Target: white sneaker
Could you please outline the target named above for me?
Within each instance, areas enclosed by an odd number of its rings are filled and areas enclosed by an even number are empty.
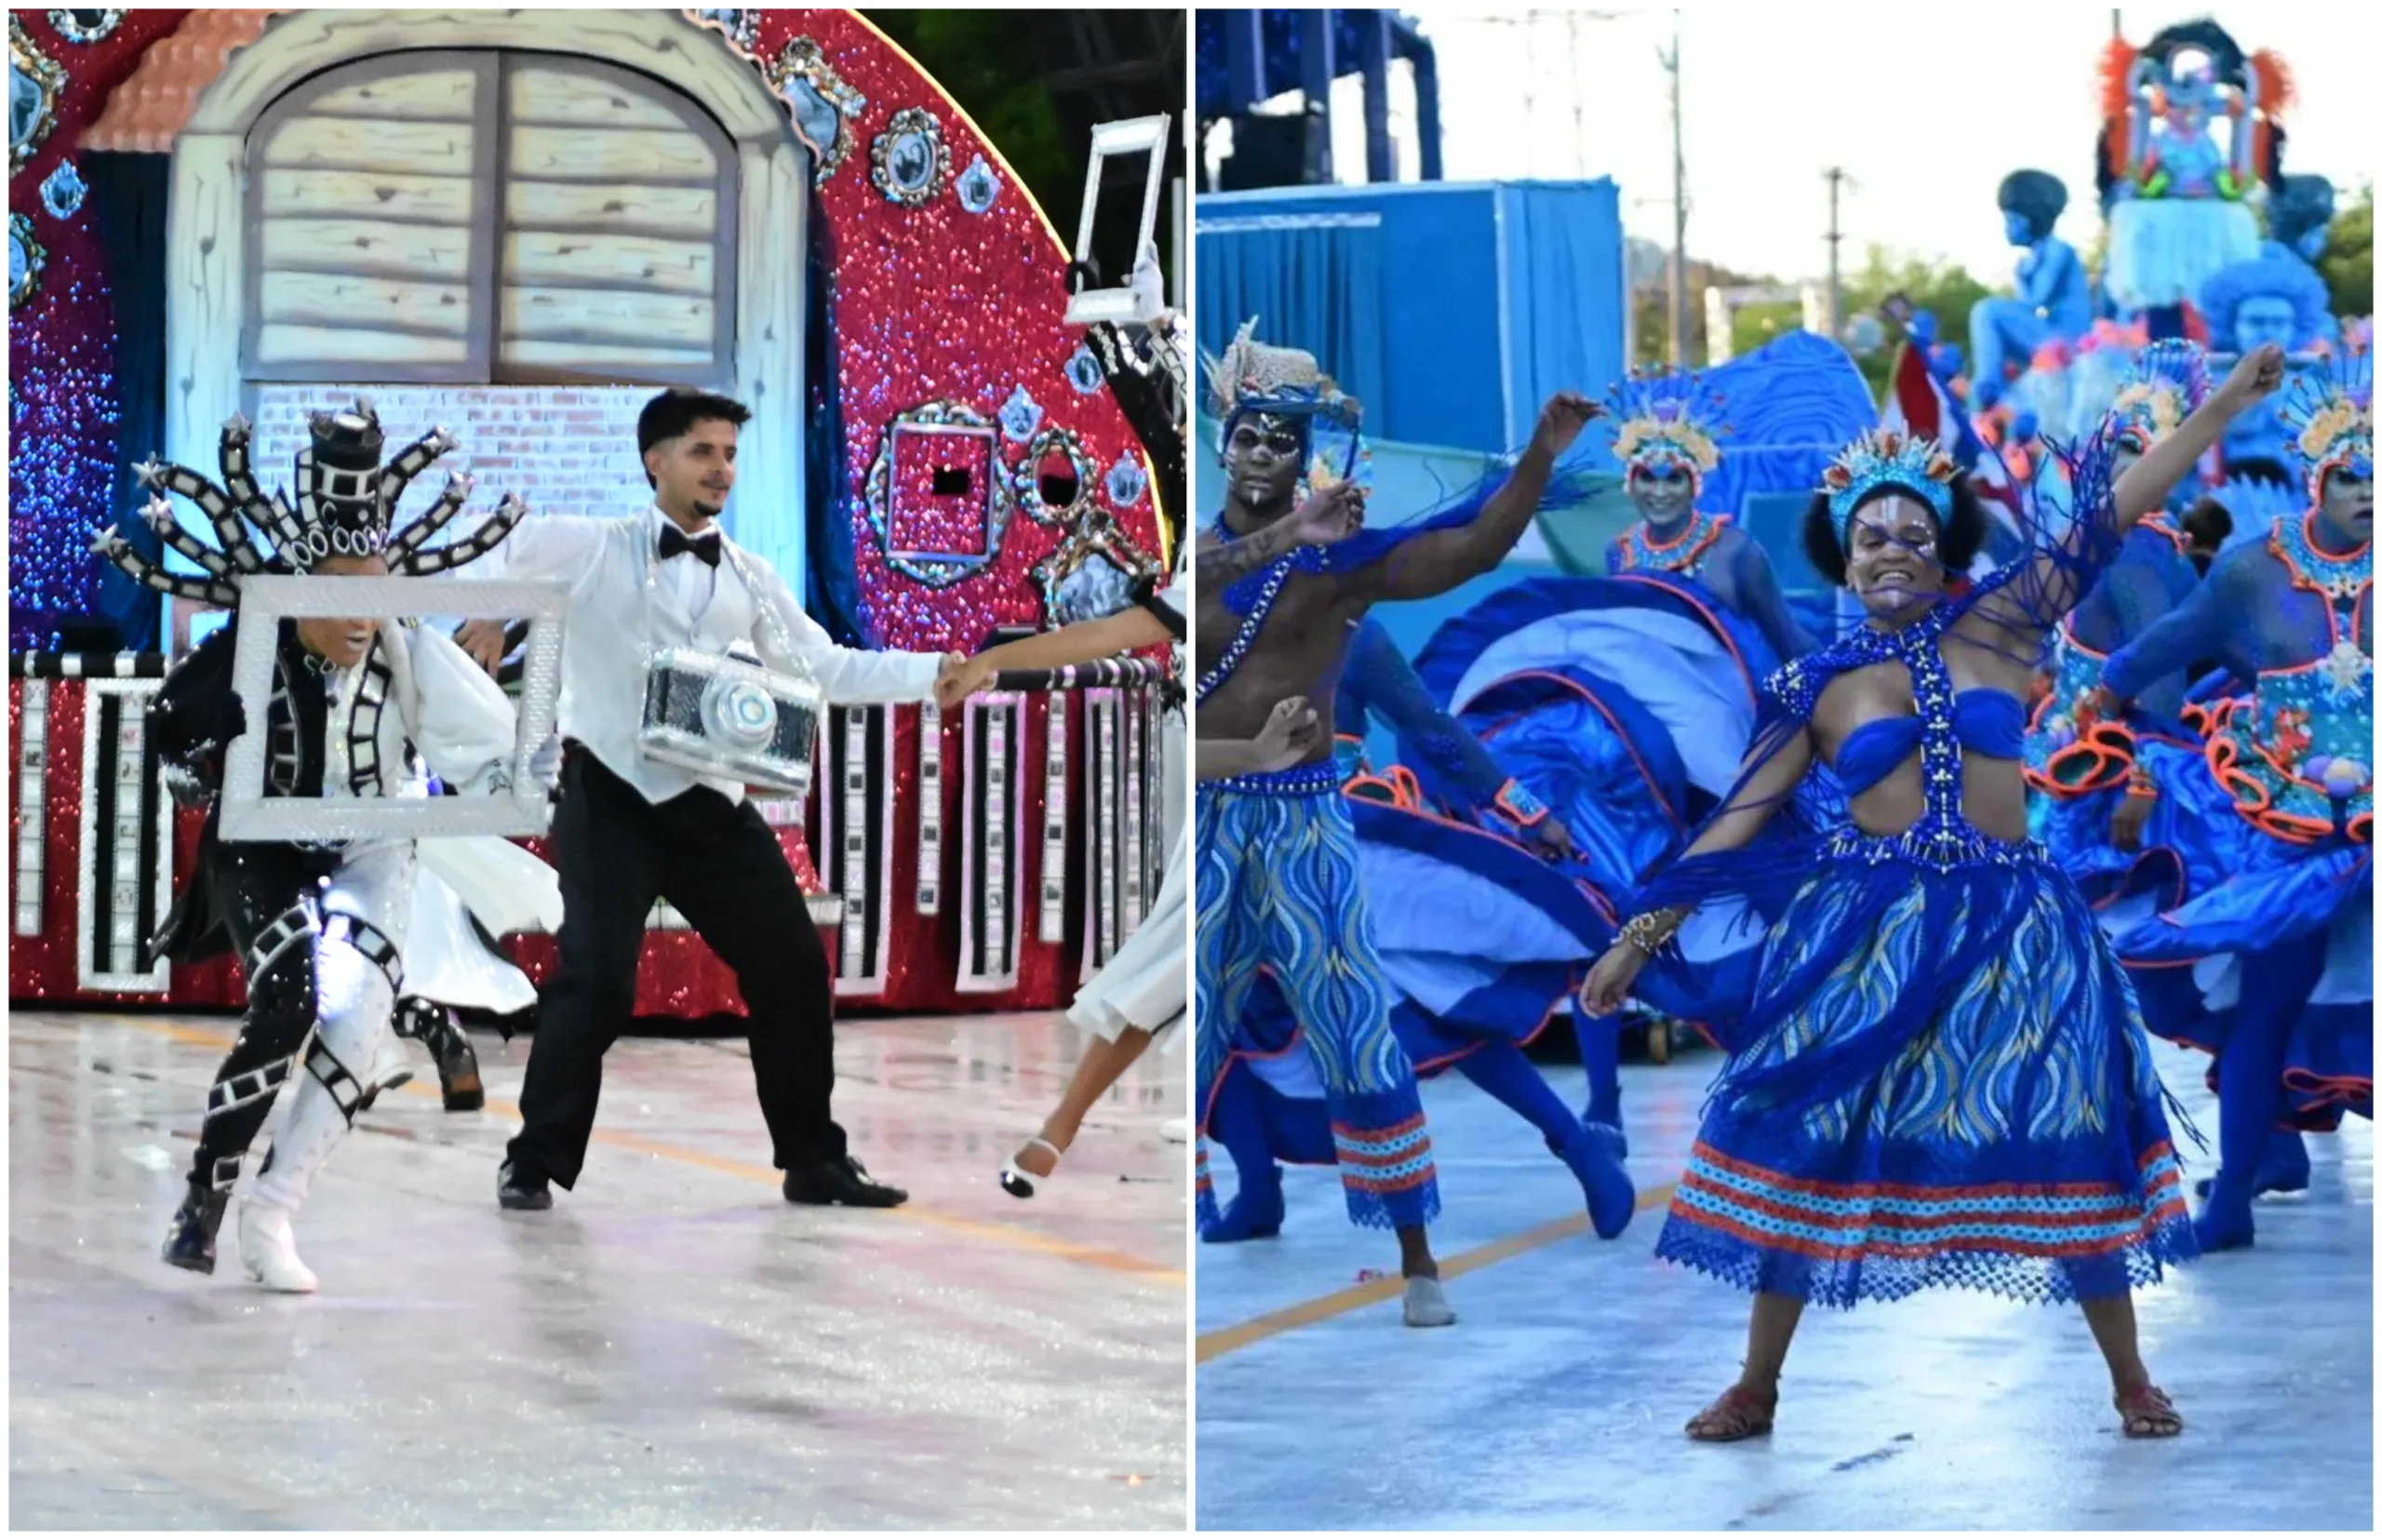
[[[298,1293],[316,1292],[318,1280],[296,1252],[289,1212],[244,1200],[241,1206],[237,1240],[247,1278],[272,1291]]]
[[[1164,1120],[1159,1127],[1161,1137],[1168,1142],[1177,1144],[1186,1144],[1190,1142],[1190,1126],[1188,1118],[1175,1118]]]

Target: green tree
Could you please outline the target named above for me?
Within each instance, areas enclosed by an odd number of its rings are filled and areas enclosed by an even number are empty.
[[[2337,214],[2331,227],[2327,249],[2317,264],[2328,286],[2333,313],[2346,316],[2367,316],[2373,314],[2373,238],[2374,188],[2370,182],[2361,189],[2356,202]]]
[[[1029,44],[1025,26],[1015,13],[997,9],[942,9],[938,10],[868,10],[864,17],[909,53],[951,96],[995,146],[1058,228],[1071,238],[1079,214],[1089,145],[1068,142]]]
[[[1929,312],[1934,318],[1936,341],[1960,343],[1965,353],[1969,347],[1969,315],[1974,303],[1995,292],[1957,263],[1932,261],[1873,245],[1867,249],[1863,266],[1843,280],[1843,311],[1847,316],[1879,309],[1890,296],[1906,296],[1914,310]],[[1892,343],[1855,362],[1874,390],[1883,392],[1896,350]]]

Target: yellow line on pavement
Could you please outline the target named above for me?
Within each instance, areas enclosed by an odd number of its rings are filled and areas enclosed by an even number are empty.
[[[1028,1228],[973,1218],[912,1203],[889,1212],[902,1218],[1020,1250],[1177,1286],[1187,1284],[1186,1270],[1126,1253],[1073,1242]],[[783,1174],[776,1170],[639,1135],[598,1129],[592,1139],[607,1145],[780,1187]],[[106,1019],[167,1037],[176,1041],[222,1051],[235,1035],[234,1029],[206,1029],[143,1016],[114,1015]],[[441,1094],[435,1085],[417,1078],[394,1089],[405,1094],[439,1100]],[[485,1111],[518,1120],[521,1116],[517,1105],[491,1095],[486,1099]]]
[[[1377,1278],[1231,1326],[1198,1335],[1196,1345],[1196,1360],[1202,1363],[1271,1337],[1317,1324],[1367,1306],[1398,1297],[1403,1292],[1403,1279],[1393,1275]],[[1577,1212],[1475,1248],[1440,1262],[1439,1270],[1443,1279],[1461,1276],[1578,1235],[1588,1228],[1586,1213]],[[1675,1182],[1639,1192],[1635,1211],[1641,1213],[1666,1204],[1677,1188]]]

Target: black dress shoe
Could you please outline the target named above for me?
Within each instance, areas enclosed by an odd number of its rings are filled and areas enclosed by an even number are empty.
[[[201,1179],[191,1179],[184,1199],[172,1219],[161,1257],[170,1265],[211,1275],[216,1264],[216,1238],[224,1214],[226,1195]]]
[[[501,1167],[499,1176],[499,1199],[501,1207],[508,1210],[539,1211],[552,1209],[553,1199],[547,1178],[534,1170],[519,1168],[515,1161],[508,1159]]]
[[[894,1208],[905,1202],[909,1195],[905,1190],[875,1181],[856,1159],[847,1156],[786,1172],[783,1186],[783,1196],[788,1202],[816,1205],[841,1205],[869,1208]]]
[[[465,1112],[482,1110],[486,1101],[475,1052],[470,1040],[461,1027],[448,1017],[428,1040],[439,1074],[444,1109],[448,1112]]]

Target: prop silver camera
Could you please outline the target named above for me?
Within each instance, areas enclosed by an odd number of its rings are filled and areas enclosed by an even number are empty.
[[[640,733],[640,749],[648,757],[713,778],[734,781],[797,799],[807,796],[811,781],[816,735],[824,706],[823,693],[813,680],[771,672],[739,659],[686,648],[656,648],[649,653],[646,697]]]

